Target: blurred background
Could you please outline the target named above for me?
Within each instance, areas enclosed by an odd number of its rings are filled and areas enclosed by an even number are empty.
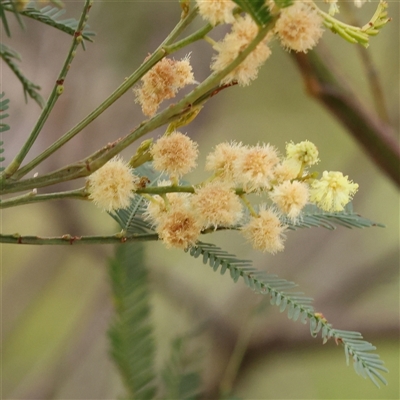
[[[309,140],[318,146],[321,161],[317,170],[339,170],[361,185],[353,203],[355,212],[387,226],[360,230],[338,229],[334,231],[317,228],[288,233],[285,252],[274,256],[257,253],[235,233],[216,233],[205,238],[242,258],[252,258],[256,267],[297,283],[302,291],[315,299],[315,306],[335,328],[361,332],[366,340],[373,343],[391,373],[385,375],[390,385],[380,389],[355,374],[352,367],[346,367],[343,349],[310,336],[309,327],[291,321],[275,307],[268,306],[250,321],[249,316],[262,299],[251,292],[241,280],[235,285],[227,274],[222,276],[182,251],[166,250],[161,243],[148,243],[146,251],[153,292],[152,302],[158,352],[156,361],[160,366],[168,355],[171,339],[206,322],[207,329],[198,337],[196,345],[203,351],[204,387],[209,399],[214,397],[239,334],[245,326],[253,324],[251,338],[234,386],[234,393],[244,399],[399,399],[399,201],[397,188],[373,163],[337,120],[306,94],[301,77],[290,56],[274,41],[271,56],[260,72],[259,79],[247,88],[232,87],[211,99],[193,123],[183,130],[200,145],[199,167],[188,179],[196,183],[205,178],[204,159],[215,144],[232,139],[251,144],[261,141],[270,142],[284,152],[286,142]],[[113,311],[107,271],[108,260],[113,254],[113,246],[27,246],[1,245],[2,281],[2,399],[114,399],[123,393],[121,381],[110,359],[106,334]],[[90,28],[96,32],[95,43],[88,43],[86,52],[79,50],[68,75],[64,92],[26,160],[32,159],[102,102],[158,45],[179,20],[180,9],[177,1],[130,1],[95,2],[89,17]],[[73,201],[55,201],[7,209],[1,212],[2,232],[42,236],[112,234],[119,230],[114,221],[89,202]],[[23,55],[22,69],[27,77],[42,87],[42,95],[46,98],[51,90],[71,42],[67,35],[26,19],[26,31],[22,31],[10,15],[12,39],[6,38],[2,30],[2,40]],[[31,173],[43,174],[85,157],[100,147],[125,135],[144,119],[131,90],[80,134]],[[391,120],[398,133],[399,121],[399,2],[390,2],[389,13],[393,19],[371,43],[369,50],[379,72]],[[25,105],[21,85],[2,63],[1,89],[11,101],[7,122],[12,129],[4,134],[6,162],[11,160],[28,135],[41,110],[31,99]],[[332,54],[336,65],[351,82],[364,103],[372,105],[368,84],[356,47],[327,31],[319,46]],[[196,80],[201,81],[208,76],[212,52],[208,43],[200,42],[174,56],[179,58],[190,52]],[[362,26],[368,21],[377,6],[374,0],[360,10],[353,8]],[[67,16],[79,18],[82,2],[66,2]],[[40,189],[39,193],[83,186],[83,181],[74,181],[57,187]],[[135,144],[122,153],[128,159],[135,151]],[[217,40],[225,29],[219,28],[211,36]],[[154,138],[163,133],[161,129],[153,133]]]

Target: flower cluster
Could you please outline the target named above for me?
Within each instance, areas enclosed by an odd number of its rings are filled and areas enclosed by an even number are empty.
[[[208,36],[202,37],[212,45],[216,53],[212,57],[210,67],[213,72],[220,74],[219,83],[223,85],[238,84],[242,86],[246,86],[256,79],[260,68],[271,54],[270,45],[274,38],[278,39],[282,47],[289,51],[302,52],[306,53],[316,46],[322,36],[324,24],[343,37],[353,42],[358,41],[365,44],[368,39],[368,35],[376,34],[375,26],[373,32],[360,34],[359,29],[345,24],[340,25],[340,29],[330,20],[334,18],[319,9],[314,2],[307,0],[294,0],[290,6],[281,8],[279,2],[272,0],[265,0],[265,5],[268,9],[271,17],[269,24],[261,29],[249,14],[242,11],[233,0],[196,0],[199,15],[213,26],[220,24],[226,24],[230,26],[230,31],[218,43]],[[162,101],[175,97],[178,91],[187,85],[196,83],[189,60],[189,55],[180,61],[164,58],[156,64],[142,77],[140,87],[134,89],[137,103],[141,105],[143,113],[147,116],[153,116],[157,111]],[[332,15],[338,12],[338,0],[324,0],[330,5],[329,13]],[[354,0],[355,6],[359,7],[367,0]],[[250,45],[252,49],[244,58],[243,53]],[[387,17],[380,25],[388,21]]]
[[[185,249],[194,245],[203,231],[210,229],[238,229],[252,244],[255,249],[274,253],[283,250],[287,222],[294,224],[301,218],[302,209],[309,203],[315,204],[323,210],[336,212],[342,211],[359,187],[340,172],[325,170],[319,180],[308,169],[319,161],[317,147],[307,140],[296,144],[291,142],[286,145],[286,153],[283,157],[274,146],[265,143],[249,146],[234,142],[226,142],[219,144],[207,155],[205,168],[213,174],[204,182],[194,186],[181,186],[179,179],[195,167],[198,154],[198,145],[187,136],[179,132],[168,132],[151,145],[150,151],[154,169],[169,175],[171,180],[159,182],[160,190],[156,195],[143,194],[148,201],[146,216],[151,222],[160,238],[166,246]],[[110,212],[117,209],[128,207],[135,192],[139,186],[140,179],[132,173],[132,169],[119,158],[114,158],[88,177],[89,198],[101,208]],[[258,207],[253,207],[247,198],[252,192],[264,197]]]
[[[296,144],[292,142],[287,144],[285,156],[281,156],[275,147],[269,144],[258,144],[254,146],[248,146],[235,142],[225,142],[216,146],[206,159],[206,169],[214,174],[203,183],[195,186],[179,187],[176,180],[161,184],[169,189],[164,194],[148,196],[147,218],[151,220],[159,236],[168,247],[186,248],[195,244],[202,231],[207,229],[230,228],[239,229],[256,249],[273,253],[283,250],[287,220],[294,224],[301,218],[301,213],[306,204],[313,203],[326,211],[341,211],[357,191],[358,185],[350,181],[339,172],[324,172],[322,178],[318,180],[307,169],[319,161],[317,147],[307,140]],[[159,139],[151,148],[154,169],[169,173],[172,177],[181,176],[193,169],[197,155],[197,145],[186,136],[178,132],[174,132]],[[251,193],[266,197],[256,211],[245,196]],[[167,149],[180,149],[180,156]]]

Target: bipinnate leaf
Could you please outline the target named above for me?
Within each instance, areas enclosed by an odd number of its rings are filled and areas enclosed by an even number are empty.
[[[113,322],[109,331],[109,336],[111,343],[111,354],[120,372],[127,391],[127,399],[154,399],[156,394],[154,365],[155,347],[153,336],[153,326],[150,320],[150,297],[147,278],[147,271],[144,262],[144,250],[142,244],[136,243],[117,246],[115,258],[110,260],[109,267],[112,290],[116,312]]]
[[[189,250],[189,254],[196,258],[201,257],[204,264],[209,264],[216,272],[219,268],[222,275],[228,270],[235,283],[242,277],[246,285],[257,293],[270,296],[270,303],[279,307],[280,312],[287,310],[288,318],[294,321],[299,320],[303,323],[309,321],[311,336],[316,337],[320,332],[324,343],[332,337],[336,343],[344,346],[347,364],[351,356],[356,373],[369,378],[379,388],[378,378],[386,386],[387,382],[379,371],[388,372],[379,356],[370,352],[377,349],[372,345],[364,340],[361,333],[334,329],[320,313],[315,313],[312,305],[313,299],[305,296],[302,292],[294,292],[293,290],[297,285],[292,282],[253,268],[250,260],[239,259],[233,255],[212,244],[199,242]]]

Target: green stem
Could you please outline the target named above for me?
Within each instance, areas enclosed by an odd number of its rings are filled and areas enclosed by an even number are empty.
[[[86,23],[88,14],[92,4],[92,0],[85,0],[85,4],[69,50],[68,54],[51,93],[48,100],[39,117],[29,137],[13,160],[3,172],[1,175],[2,179],[6,178],[6,179],[13,175],[18,169],[36,140],[43,126],[50,114],[55,104],[62,93],[64,88],[63,85],[70,67],[71,63],[75,56],[77,47],[82,41],[82,31]]]
[[[258,217],[258,215],[244,193],[242,192],[239,196],[243,202],[250,212],[250,214],[254,217]]]
[[[239,332],[239,335],[225,371],[221,381],[219,389],[220,393],[220,398],[227,398],[232,392],[233,385],[236,378],[238,374],[239,369],[242,362],[250,341],[254,326],[254,317],[252,314],[248,319],[242,326]]]
[[[0,209],[2,209],[28,204],[46,201],[50,200],[67,199],[65,198],[74,199],[87,200],[89,193],[87,192],[85,187],[78,189],[69,191],[37,195],[35,191],[32,191],[26,194],[8,199],[0,202]]]
[[[197,8],[194,8],[184,19],[180,21],[154,53],[130,76],[103,102],[98,107],[79,123],[50,146],[38,156],[13,175],[16,181],[25,175],[70,140],[81,131],[101,114],[117,100],[128,90],[150,69],[167,54],[163,48],[168,46],[187,26],[197,15]],[[22,161],[17,165],[13,165],[13,172],[18,168]],[[5,177],[11,176],[8,174],[4,174]],[[41,128],[44,122],[44,120],[40,127]]]
[[[270,24],[262,28],[247,48],[242,51],[235,60],[222,70],[218,72],[214,72],[179,102],[167,108],[149,120],[142,123],[128,135],[121,139],[113,143],[109,144],[83,160],[75,164],[69,165],[61,169],[48,174],[18,182],[4,182],[2,193],[8,193],[42,187],[87,176],[97,170],[109,160],[137,140],[146,134],[167,123],[180,118],[185,114],[191,111],[192,107],[200,105],[199,101],[204,102],[213,96],[216,91],[219,92],[219,85],[222,79],[236,68],[257,46],[265,37],[275,20]],[[159,52],[164,52],[161,48]],[[207,94],[205,98],[203,96]]]
[[[75,236],[68,234],[56,237],[23,236],[19,234],[4,235],[0,234],[0,243],[17,244],[42,245],[76,245],[99,244],[122,244],[131,242],[146,241],[153,241],[158,240],[158,234],[133,234],[127,235],[118,233],[110,236]]]

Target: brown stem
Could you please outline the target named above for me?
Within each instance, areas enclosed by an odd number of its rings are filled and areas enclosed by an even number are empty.
[[[312,51],[306,54],[302,53],[293,53],[293,57],[303,77],[308,93],[326,107],[349,131],[370,157],[392,180],[400,188],[400,175],[399,171],[400,159],[400,149],[393,128],[378,118],[375,114],[359,101],[357,94],[351,91],[348,85],[341,83],[333,71],[324,62],[316,51]]]

